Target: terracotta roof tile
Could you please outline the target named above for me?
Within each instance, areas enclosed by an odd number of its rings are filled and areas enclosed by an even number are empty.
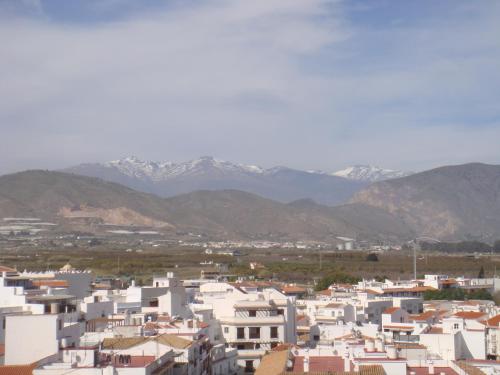
[[[316,292],[316,294],[321,295],[330,296],[332,295],[332,291],[330,289],[326,289],[321,291]]]
[[[465,311],[461,311],[454,314],[454,316],[465,319],[478,319],[485,316],[486,314],[482,312]]]
[[[485,324],[491,327],[498,327],[500,324],[500,314],[486,320]]]
[[[12,365],[0,366],[0,374],[3,375],[32,375],[33,370],[36,368],[37,364],[33,363],[34,364],[24,365]]]
[[[441,327],[431,327],[427,333],[430,334],[442,334],[443,332],[443,328]]]
[[[311,373],[318,372],[342,372],[344,369],[344,361],[342,357],[338,356],[309,356],[309,370]],[[299,372],[299,373],[304,371],[304,356],[298,356],[294,358],[293,372]]]
[[[306,289],[301,287],[293,286],[283,286],[281,289],[282,292],[286,294],[289,293],[305,293],[306,291]]]
[[[39,287],[43,286],[50,287],[58,288],[57,287],[67,288],[69,285],[67,280],[46,279],[45,280],[41,279],[43,280],[35,280],[32,282],[33,286]]]
[[[143,343],[150,339],[146,337],[125,337],[123,338],[105,338],[102,343],[102,348],[105,349],[121,350],[128,349]]]
[[[17,270],[6,266],[1,266],[0,264],[0,272],[17,272]]]
[[[385,329],[400,330],[409,331],[414,329],[416,327],[411,326],[397,325],[383,325],[384,330]]]
[[[172,334],[164,334],[155,338],[157,342],[178,349],[185,349],[192,345],[193,342],[189,340],[183,338]]]
[[[274,351],[270,353],[263,356],[259,365],[256,371],[255,370],[255,375],[278,375],[285,371],[286,369],[289,356],[289,349],[285,350],[279,351]]]
[[[410,319],[417,321],[426,321],[430,319],[435,317],[436,313],[436,311],[426,311],[420,314],[410,315]]]
[[[400,310],[400,307],[389,307],[388,309],[387,307],[383,313],[386,314],[391,314],[395,312]]]

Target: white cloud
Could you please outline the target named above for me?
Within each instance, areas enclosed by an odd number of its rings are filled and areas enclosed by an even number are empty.
[[[15,19],[0,23],[0,167],[0,172],[27,167],[61,167],[82,161],[105,160],[132,153],[146,158],[178,160],[208,154],[239,161],[259,163],[268,166],[279,164],[307,168],[334,169],[354,162],[375,163],[385,166],[418,168],[463,160],[463,154],[472,160],[498,161],[500,151],[491,151],[491,137],[498,134],[498,95],[500,49],[495,41],[500,32],[492,14],[499,14],[498,9],[478,10],[471,20],[456,14],[464,23],[429,24],[424,28],[391,25],[390,29],[374,30],[351,23],[342,3],[323,0],[278,0],[232,1],[214,0],[147,13],[143,12],[114,22],[74,24],[32,19]],[[474,139],[474,146],[457,158],[456,147]],[[486,116],[489,126],[480,128],[470,127]],[[421,149],[434,156],[422,158]],[[435,140],[430,147],[424,142],[430,138]]]

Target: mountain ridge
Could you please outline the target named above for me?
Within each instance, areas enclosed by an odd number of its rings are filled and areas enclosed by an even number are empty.
[[[374,182],[404,177],[411,175],[413,172],[402,171],[398,170],[387,169],[381,168],[377,166],[363,165],[355,165],[341,170],[331,173],[336,176],[359,181]]]
[[[476,240],[491,242],[500,237],[500,165],[471,163],[462,165],[441,167],[400,178],[373,183],[356,193],[349,203],[330,207],[309,198],[304,198],[284,203],[236,189],[215,190],[211,189],[187,193],[168,198],[163,198],[100,179],[61,172],[29,171],[0,176],[0,217],[14,217],[18,216],[52,218],[68,223],[78,220],[85,225],[111,224],[116,225],[148,226],[171,232],[181,231],[201,233],[214,238],[297,239],[331,240],[340,235],[360,239],[405,241],[420,236],[427,236],[447,241]],[[297,178],[289,170],[280,169],[277,173],[285,184],[293,185]]]
[[[254,194],[237,190],[199,191],[164,199],[154,195],[137,191],[121,185],[96,178],[60,172],[35,170],[0,176],[0,217],[36,217],[46,220],[55,220],[60,226],[70,230],[93,231],[103,231],[106,225],[138,227],[151,227],[156,230],[174,235],[178,232],[187,233],[191,232],[200,234],[207,238],[228,239],[254,239],[334,241],[337,236],[342,235],[363,238],[379,239],[383,237],[379,232],[379,227],[368,222],[361,225],[342,218],[330,207],[318,205],[301,208],[260,197]],[[387,235],[387,237],[410,236],[405,227],[399,232]]]
[[[304,198],[311,198],[320,203],[331,206],[346,203],[353,195],[357,191],[366,186],[367,182],[351,180],[325,173],[315,173],[284,167],[274,167],[266,169],[253,165],[237,164],[206,156],[183,163],[161,162],[146,162],[134,157],[129,157],[105,163],[83,164],[62,170],[64,172],[100,178],[128,186],[134,189],[158,195],[164,197],[169,197],[200,190],[216,190],[233,189],[246,191],[267,198],[285,203]]]
[[[399,217],[419,235],[423,235],[445,240],[473,240],[490,241],[500,237],[500,166],[481,163],[468,163],[466,164],[440,167],[397,179],[377,182],[356,193],[350,202],[370,205],[380,208],[391,214]]]

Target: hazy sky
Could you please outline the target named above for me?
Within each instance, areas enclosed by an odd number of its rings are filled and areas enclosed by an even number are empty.
[[[59,168],[83,162],[105,161],[133,154],[144,159],[181,161],[208,154],[227,160],[270,167],[276,165],[332,171],[352,164],[372,164],[392,168],[419,170],[440,165],[476,161],[500,163],[500,1],[381,0],[350,1],[308,0],[174,0],[170,1],[94,0],[0,0],[0,174],[30,168]]]

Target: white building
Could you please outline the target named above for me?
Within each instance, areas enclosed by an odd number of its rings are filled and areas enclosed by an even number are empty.
[[[72,346],[77,346],[79,342],[80,332],[80,324],[76,322],[67,322],[65,314],[40,314],[36,315],[26,315],[8,316],[6,320],[7,329],[6,334],[5,349],[5,365],[19,365],[32,363],[50,356],[56,355],[60,349]]]
[[[273,288],[259,290],[254,288],[246,290],[243,286],[239,287],[238,284],[218,283],[208,283],[200,286],[199,300],[203,305],[212,307],[214,317],[220,324],[221,339],[230,347],[238,350],[238,362],[240,366],[249,369],[257,367],[261,357],[267,351],[282,343],[296,343],[296,331],[294,299],[287,296]],[[191,306],[196,309],[196,304]]]

